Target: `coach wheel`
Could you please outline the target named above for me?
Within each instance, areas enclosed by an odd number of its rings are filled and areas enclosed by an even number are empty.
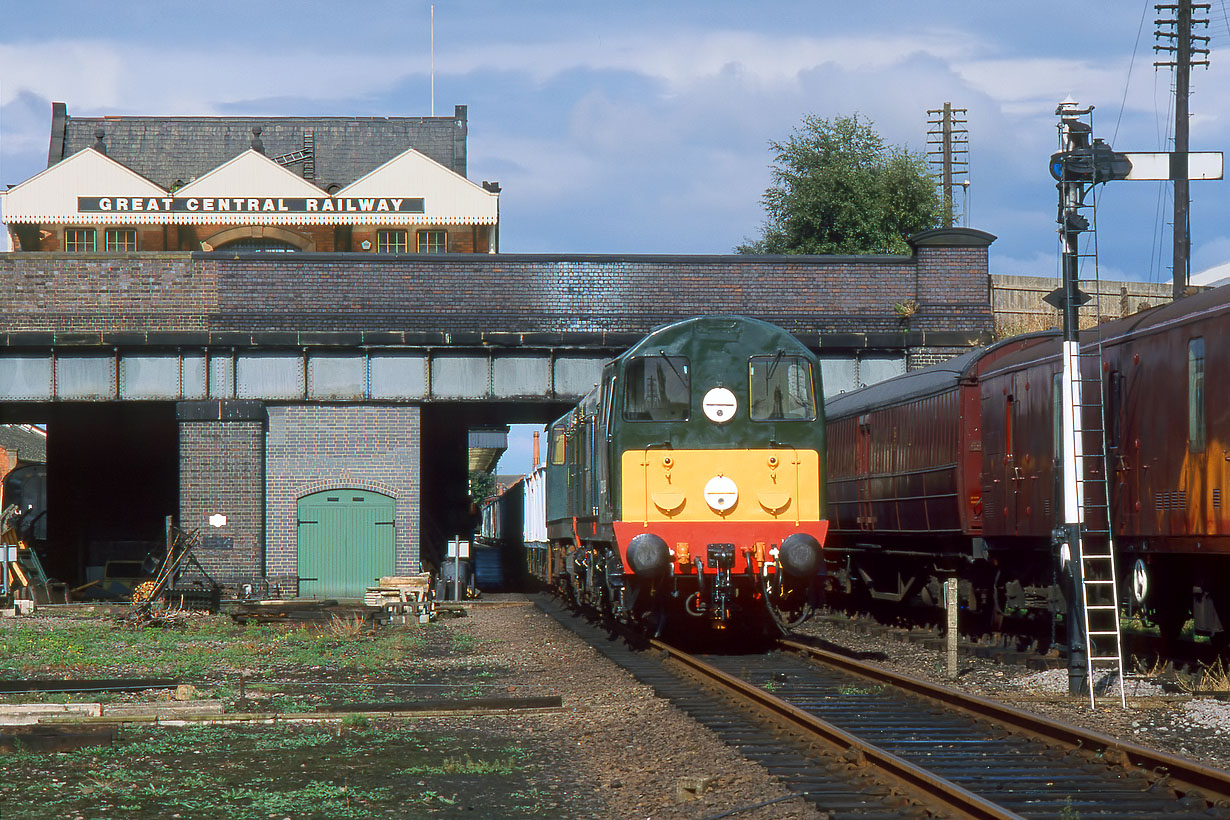
[[[1131,583],[1132,601],[1135,606],[1142,606],[1146,599],[1149,589],[1149,581],[1147,568],[1143,559],[1138,558],[1133,565],[1131,576]]]

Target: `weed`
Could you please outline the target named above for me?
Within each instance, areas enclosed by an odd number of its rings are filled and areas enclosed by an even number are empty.
[[[285,695],[280,693],[273,696],[270,703],[272,710],[276,712],[293,713],[316,712],[317,704],[307,698]]]
[[[368,718],[364,715],[357,713],[349,713],[342,718],[341,725],[348,728],[367,728],[369,724]]]
[[[913,299],[907,299],[893,305],[893,310],[898,317],[905,320],[916,314],[919,308],[919,303]]]
[[[778,687],[778,682],[770,680],[762,684],[762,688],[766,691],[770,693],[777,691]]]
[[[468,753],[458,757],[446,757],[443,762],[438,765],[427,764],[413,767],[403,770],[408,774],[441,774],[454,775],[459,774],[474,775],[495,774],[506,775],[511,774],[518,769],[514,755],[509,755],[508,759],[499,759],[492,761],[474,760]]]
[[[875,694],[883,691],[884,685],[866,686],[860,686],[853,684],[844,684],[838,688],[838,693],[845,696]]]
[[[324,627],[324,631],[330,636],[336,639],[353,640],[369,636],[371,632],[371,627],[365,616],[359,613],[354,613],[347,616],[341,617],[334,615]]]
[[[1224,664],[1222,659],[1218,658],[1216,662],[1211,666],[1202,663],[1199,671],[1194,674],[1176,671],[1176,681],[1183,690],[1189,693],[1225,692],[1230,691],[1230,670]]]
[[[1059,814],[1060,820],[1080,820],[1081,815],[1077,809],[1073,807],[1071,796],[1065,798],[1065,803]]]

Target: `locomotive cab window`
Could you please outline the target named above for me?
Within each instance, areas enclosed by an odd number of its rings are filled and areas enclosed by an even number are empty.
[[[749,394],[751,419],[760,421],[775,420],[815,420],[816,412],[810,363],[803,357],[796,355],[785,355],[780,352],[772,356],[752,356],[749,361]]]
[[[690,364],[687,357],[663,354],[633,358],[627,363],[624,390],[624,418],[633,421],[686,421],[689,417],[691,400],[690,381]]]
[[[552,429],[551,438],[551,445],[550,462],[554,465],[563,465],[565,462],[565,453],[566,431],[564,425],[558,425]]]
[[[1188,435],[1190,452],[1197,453],[1205,451],[1205,350],[1203,337],[1190,339],[1188,347]]]

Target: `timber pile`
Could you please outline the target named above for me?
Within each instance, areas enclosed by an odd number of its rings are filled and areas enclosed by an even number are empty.
[[[365,605],[372,608],[380,609],[388,622],[407,623],[407,616],[414,616],[420,621],[433,619],[435,611],[435,602],[429,593],[431,589],[431,573],[421,573],[413,576],[385,576],[380,578],[377,587],[367,587],[364,598]]]

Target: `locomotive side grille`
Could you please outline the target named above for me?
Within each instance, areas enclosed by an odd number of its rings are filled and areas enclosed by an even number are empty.
[[[1155,508],[1161,511],[1165,511],[1170,509],[1170,493],[1167,491],[1160,491],[1155,496]]]
[[[1221,509],[1221,488],[1214,488],[1212,491],[1212,507],[1216,509]]]
[[[1045,499],[1043,507],[1044,517],[1050,517],[1051,513],[1051,503],[1050,499]]]

